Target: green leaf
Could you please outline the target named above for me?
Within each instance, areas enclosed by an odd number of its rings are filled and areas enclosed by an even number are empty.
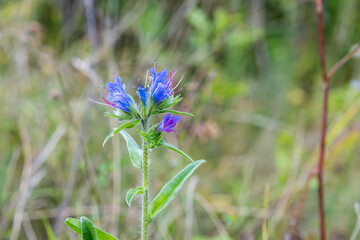
[[[82,234],[80,224],[80,220],[73,218],[68,218],[65,220],[65,224],[74,231],[79,234]]]
[[[65,222],[65,224],[77,233],[81,235],[82,235],[80,224],[80,220],[72,218],[67,218]],[[106,232],[96,227],[96,232],[99,240],[118,240],[117,238]]]
[[[178,95],[174,97],[175,96],[171,96],[169,97],[164,99],[163,101],[156,105],[155,110],[154,108],[155,112],[163,109],[169,108],[174,105],[178,103],[182,100],[182,98],[179,93],[179,95]]]
[[[48,239],[51,240],[57,240],[56,236],[48,220],[49,219],[43,218],[42,221],[45,227],[47,234]]]
[[[202,163],[207,162],[204,160],[199,160],[187,166],[182,170],[162,188],[158,195],[156,196],[149,206],[148,215],[149,222],[151,222],[157,214],[165,208],[175,197],[185,182],[192,174]]]
[[[167,109],[163,109],[165,110],[160,110],[156,111],[152,114],[156,115],[155,114],[167,113],[171,113],[176,114],[189,116],[193,117],[194,115],[190,113],[184,112],[173,110]]]
[[[82,234],[83,240],[98,240],[96,229],[92,222],[87,218],[85,217],[80,217],[80,223]]]
[[[126,201],[129,207],[131,207],[131,202],[134,197],[139,194],[142,194],[143,192],[143,188],[141,187],[139,187],[135,189],[131,189],[127,192],[126,197]]]
[[[103,115],[110,117],[116,118],[120,120],[128,120],[133,118],[133,115],[129,114],[123,114],[119,115],[108,112],[104,112],[106,113]]]
[[[179,149],[175,146],[169,143],[167,143],[164,141],[163,141],[159,144],[166,147],[174,151],[187,159],[194,163],[193,159],[188,155]]]
[[[119,239],[106,232],[98,228],[96,228],[97,232],[98,239],[101,240],[117,240]]]
[[[126,140],[127,146],[132,164],[137,168],[141,169],[142,155],[143,155],[142,151],[139,147],[135,140],[124,130],[123,129],[120,133],[124,138]]]
[[[113,130],[113,131],[108,134],[104,140],[103,145],[104,146],[107,141],[117,133],[126,128],[133,128],[136,124],[140,123],[141,119],[139,119],[129,122],[125,123],[118,128]]]

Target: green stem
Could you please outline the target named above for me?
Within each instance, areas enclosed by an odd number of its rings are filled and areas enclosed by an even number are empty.
[[[148,204],[149,200],[148,187],[148,177],[149,173],[148,162],[148,145],[145,140],[143,140],[142,145],[143,153],[142,174],[142,185],[143,189],[142,202],[142,223],[141,236],[141,240],[147,240],[148,232]],[[148,128],[148,119],[146,119],[142,121],[143,129],[144,132],[147,132]]]

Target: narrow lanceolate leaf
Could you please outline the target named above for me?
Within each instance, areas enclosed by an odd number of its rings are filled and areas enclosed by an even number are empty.
[[[53,230],[48,220],[49,219],[44,218],[43,220],[42,218],[42,221],[45,227],[47,234],[48,239],[51,240],[57,240],[57,239]]]
[[[131,189],[127,192],[126,197],[126,201],[129,207],[131,207],[131,202],[134,197],[139,194],[142,194],[143,192],[143,188],[141,187],[139,187],[135,189]]]
[[[113,131],[108,134],[104,140],[103,145],[104,146],[107,141],[117,133],[126,128],[133,128],[136,124],[140,123],[141,119],[137,119],[139,120],[135,120],[130,122],[125,123],[118,128],[113,130]]]
[[[89,219],[85,217],[81,217],[80,219],[80,223],[82,234],[83,240],[98,240],[98,238],[95,226],[93,224]]]
[[[165,208],[175,197],[185,182],[192,174],[202,163],[207,162],[204,160],[199,160],[192,163],[187,166],[182,170],[162,188],[158,195],[156,196],[149,206],[148,215],[149,222],[151,222],[157,214]]]
[[[190,113],[184,112],[174,110],[166,109],[162,109],[164,110],[159,110],[154,112],[154,114],[169,113],[170,113],[176,114],[189,116],[193,117],[194,115]]]
[[[73,218],[68,218],[65,220],[65,224],[75,232],[79,234],[82,234],[80,224],[80,220]]]
[[[134,117],[132,116],[134,115],[128,114],[117,115],[109,112],[105,112],[105,114],[103,115],[110,117],[116,118],[120,120],[120,121],[123,120],[128,120]]]
[[[127,146],[132,164],[137,168],[141,169],[142,155],[143,157],[142,151],[139,147],[135,140],[124,130],[123,129],[120,133],[124,138],[126,140]]]
[[[81,235],[82,234],[80,220],[72,218],[67,218],[65,222],[65,224],[77,233]],[[106,232],[96,227],[96,232],[99,240],[118,240],[117,238]]]
[[[175,146],[169,143],[167,143],[164,141],[163,141],[159,144],[166,147],[172,150],[189,160],[194,163],[193,159],[188,155],[184,152],[179,149]]]

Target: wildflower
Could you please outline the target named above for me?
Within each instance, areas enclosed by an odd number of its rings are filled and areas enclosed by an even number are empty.
[[[173,95],[179,91],[183,89],[182,88],[179,90],[175,92],[174,91],[177,87],[180,84],[181,80],[179,82],[174,88],[173,85],[173,78],[176,73],[175,69],[169,74],[166,68],[165,70],[164,70],[158,73],[156,72],[155,67],[155,61],[154,63],[154,67],[150,69],[150,73],[152,76],[151,87],[151,93],[155,100],[155,104],[157,104],[161,102],[165,99]]]
[[[139,84],[138,88],[138,92],[137,93],[140,99],[143,103],[145,105],[146,105],[148,94],[149,96],[149,92],[146,91],[146,86],[142,87]]]
[[[174,129],[176,125],[181,119],[179,116],[171,116],[171,115],[169,112],[160,123],[157,129],[163,132],[170,132],[175,131]]]
[[[102,98],[105,104],[122,110],[129,113],[131,112],[131,105],[133,105],[134,104],[132,100],[126,92],[125,89],[125,85],[121,83],[121,79],[119,76],[115,76],[115,82],[109,82],[106,84],[107,90],[105,90],[105,92],[101,90],[104,95]]]

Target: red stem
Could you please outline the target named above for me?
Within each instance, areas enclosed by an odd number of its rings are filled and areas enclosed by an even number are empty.
[[[318,182],[318,199],[319,209],[320,231],[320,238],[321,240],[325,240],[326,238],[325,214],[324,203],[324,198],[323,175],[323,168],[325,157],[325,152],[326,144],[325,140],[326,136],[327,118],[328,100],[329,91],[329,87],[328,83],[324,83],[323,90],[324,97],[323,98],[322,122],[321,126],[320,149],[318,163],[318,170],[317,174]]]
[[[325,50],[324,44],[323,21],[323,0],[315,0],[316,13],[317,19],[318,40],[319,50],[319,54],[322,74],[323,84],[323,96],[322,119],[321,125],[320,148],[319,157],[317,167],[317,169],[310,172],[303,191],[302,190],[300,201],[298,205],[298,209],[295,216],[295,222],[292,229],[292,238],[295,239],[296,237],[297,229],[299,221],[307,193],[310,182],[313,177],[317,176],[318,182],[319,183],[318,190],[319,215],[320,225],[320,240],[326,240],[326,229],[325,220],[324,199],[323,174],[323,167],[325,158],[326,140],[327,121],[328,111],[329,86],[329,82],[333,75],[347,62],[355,55],[360,48],[360,43],[344,57],[338,62],[330,69],[329,73],[326,73]]]
[[[315,0],[316,6],[317,25],[318,35],[318,40],[320,61],[323,81],[323,99],[321,128],[320,145],[320,149],[318,163],[318,169],[317,173],[318,183],[318,198],[319,210],[320,232],[320,240],[326,240],[325,210],[324,207],[324,197],[323,174],[323,169],[325,157],[326,139],[327,122],[328,108],[329,84],[329,79],[326,70],[324,39],[323,24],[323,0]]]

